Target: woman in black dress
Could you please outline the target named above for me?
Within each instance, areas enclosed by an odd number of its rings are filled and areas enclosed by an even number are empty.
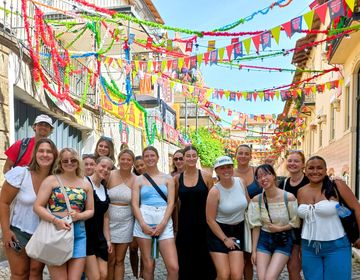
[[[85,221],[86,232],[87,236],[87,247],[86,268],[85,270],[87,279],[99,279],[106,280],[108,268],[107,270],[108,253],[111,253],[112,249],[110,237],[109,224],[107,219],[109,203],[110,202],[107,190],[101,183],[102,180],[108,180],[109,176],[114,164],[110,158],[102,156],[97,159],[94,175],[85,177],[91,184],[94,191],[94,216],[91,218]]]
[[[176,241],[179,265],[179,279],[189,280],[201,279],[205,280],[210,279],[215,279],[216,275],[214,267],[208,251],[206,239],[207,225],[205,212],[206,208],[206,201],[209,189],[213,186],[213,181],[211,175],[196,168],[196,164],[198,159],[198,154],[196,149],[192,146],[188,146],[184,149],[185,171],[175,177],[176,194],[178,198],[178,205],[179,209],[178,218],[178,231]]]

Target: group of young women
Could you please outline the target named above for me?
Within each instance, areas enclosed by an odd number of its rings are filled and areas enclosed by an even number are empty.
[[[9,261],[12,279],[42,279],[43,264],[29,258],[24,249],[41,219],[51,222],[58,228],[68,229],[74,227],[74,256],[63,266],[48,266],[52,279],[81,279],[85,272],[87,279],[124,279],[124,261],[127,249],[130,245],[130,259],[134,276],[154,280],[155,258],[153,251],[157,245],[167,270],[167,279],[232,279],[252,279],[254,264],[259,279],[277,279],[287,263],[290,279],[301,279],[301,268],[306,279],[351,279],[351,245],[340,222],[336,209],[340,196],[353,211],[360,226],[360,207],[356,198],[343,181],[337,180],[331,181],[326,174],[326,164],[324,158],[313,156],[306,162],[301,151],[290,151],[287,160],[287,169],[290,176],[278,185],[275,171],[271,165],[263,164],[255,168],[251,166],[251,147],[241,144],[236,151],[237,168],[227,155],[216,160],[214,167],[217,177],[215,185],[211,175],[197,168],[198,153],[192,145],[175,152],[173,158],[174,171],[169,175],[160,171],[157,166],[159,154],[153,146],[146,147],[139,158],[130,150],[125,148],[117,155],[118,168],[114,167],[114,146],[110,139],[103,137],[98,141],[94,155],[83,155],[82,161],[75,149],[65,148],[58,152],[53,142],[48,139],[40,139],[35,146],[31,163],[28,167],[16,167],[6,173],[0,199],[0,216],[6,255]],[[72,210],[68,213],[61,185],[65,188]],[[60,218],[70,214],[73,224],[69,224]],[[252,227],[252,239],[247,236],[248,226]],[[141,252],[141,264],[139,269],[138,246]],[[359,238],[353,245],[360,248]],[[300,231],[300,217],[303,221]]]

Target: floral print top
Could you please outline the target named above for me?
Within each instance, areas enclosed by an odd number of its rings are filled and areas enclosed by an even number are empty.
[[[85,190],[79,187],[66,187],[67,186],[64,187],[68,196],[71,207],[71,209],[77,212],[81,212],[84,211],[86,199],[87,199],[87,195]],[[67,211],[66,201],[65,203],[64,195],[62,194],[60,186],[56,186],[58,187],[53,188],[50,198],[48,202],[49,208],[52,212],[62,212]]]

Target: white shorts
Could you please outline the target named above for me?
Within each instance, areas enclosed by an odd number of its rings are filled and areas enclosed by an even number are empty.
[[[161,222],[164,216],[167,206],[157,207],[145,205],[141,205],[140,208],[141,213],[144,220],[149,226],[155,226]],[[171,218],[170,217],[167,224],[165,227],[164,231],[160,234],[159,239],[160,240],[174,238],[173,227],[173,223]],[[152,237],[151,236],[144,233],[143,232],[140,225],[137,220],[135,220],[134,231],[133,233],[134,237],[144,238],[147,239],[151,239]]]

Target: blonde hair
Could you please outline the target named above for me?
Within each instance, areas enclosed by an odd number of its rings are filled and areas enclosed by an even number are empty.
[[[77,151],[71,148],[63,148],[59,153],[59,155],[57,159],[54,167],[53,174],[62,174],[64,173],[64,169],[62,167],[61,160],[62,162],[64,152],[68,152],[71,153],[73,157],[77,160],[78,164],[78,165],[75,172],[78,177],[83,177],[84,172],[83,163]]]

